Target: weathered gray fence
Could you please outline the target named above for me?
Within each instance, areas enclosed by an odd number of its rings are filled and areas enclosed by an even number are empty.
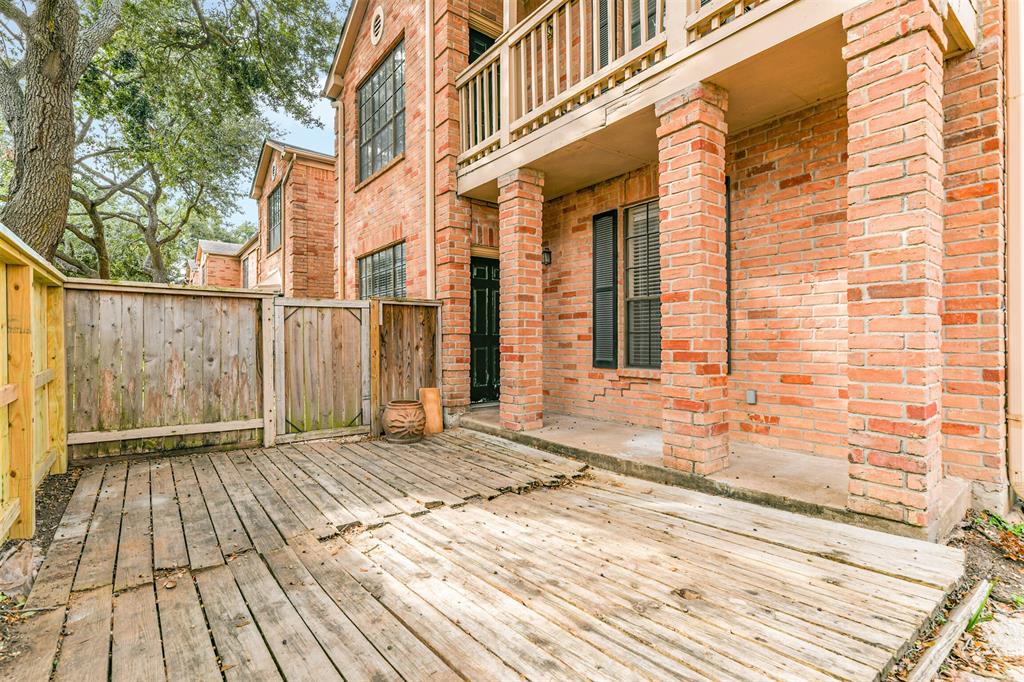
[[[379,327],[378,331],[380,357],[379,378],[379,405],[385,405],[392,400],[417,400],[419,388],[440,386],[440,304],[428,301],[403,301],[377,300]]]
[[[369,382],[369,302],[279,299],[275,301],[275,354],[284,360],[277,363],[275,387],[278,410],[278,442],[333,435],[344,435],[368,432],[371,398]]]
[[[264,349],[263,318],[273,298],[269,294],[160,285],[71,280],[65,286],[66,353],[68,372],[68,442],[73,460],[234,444],[251,444],[260,441],[265,423],[265,374],[271,360]]]
[[[440,306],[436,302],[371,300],[354,302],[286,299],[264,292],[71,279],[66,285],[65,304],[69,455],[74,461],[162,452],[275,443],[345,434],[380,433],[380,406],[393,399],[417,398],[419,388],[440,386],[439,340]]]

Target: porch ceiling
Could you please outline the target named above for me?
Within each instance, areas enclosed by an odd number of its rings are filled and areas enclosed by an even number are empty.
[[[840,51],[846,40],[839,16],[831,20],[721,71],[707,79],[727,89],[731,95],[727,119],[730,130],[734,132],[843,94],[846,84],[846,67]],[[580,119],[588,134],[546,153],[527,165],[545,172],[545,199],[552,199],[657,161],[657,122],[653,104],[622,118],[616,118],[615,102],[606,107],[587,112]],[[467,192],[467,196],[490,201],[497,201],[497,181],[492,181]]]

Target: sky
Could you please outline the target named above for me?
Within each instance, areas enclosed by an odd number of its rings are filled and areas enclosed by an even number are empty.
[[[279,140],[296,146],[303,147],[328,154],[333,154],[333,109],[329,100],[325,98],[318,98],[312,110],[313,116],[321,122],[322,128],[308,128],[290,118],[286,113],[265,109],[264,114],[275,128],[279,131],[276,136]],[[238,190],[244,198],[239,203],[238,211],[227,219],[227,224],[236,225],[247,222],[257,225],[258,219],[258,210],[256,201],[248,197],[254,169],[249,169],[239,180]],[[329,0],[343,20],[349,4],[349,0]],[[317,85],[316,92],[320,91],[323,81]]]
[[[280,141],[332,155],[333,141],[333,109],[329,100],[319,97],[311,112],[322,124],[322,128],[306,128],[300,123],[290,118],[286,113],[269,110],[264,112],[274,127],[279,130],[277,137]],[[256,201],[248,197],[254,168],[240,178],[238,190],[245,197],[239,204],[239,210],[226,221],[230,224],[237,225],[247,221],[255,225],[258,220],[257,205]]]

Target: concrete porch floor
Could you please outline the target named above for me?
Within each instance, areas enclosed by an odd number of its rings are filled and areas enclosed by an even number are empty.
[[[925,536],[932,540],[942,537],[959,521],[970,504],[970,488],[962,479],[947,478],[942,482],[943,516],[934,527],[923,531],[898,523],[846,510],[847,486],[847,461],[747,445],[733,446],[730,455],[730,465],[724,470],[707,477],[662,467],[662,439],[660,430],[563,414],[545,414],[543,428],[526,432],[511,432],[501,428],[497,405],[470,410],[461,417],[460,426],[586,461],[591,465],[631,476],[680,486],[903,535]]]
[[[847,462],[843,460],[745,445],[732,447],[728,468],[706,478],[731,487],[759,492],[838,510],[846,508]],[[662,466],[662,436],[660,430],[563,414],[545,414],[545,424],[543,428],[528,432],[528,436],[562,446],[597,453],[628,462],[671,471]],[[493,433],[500,427],[497,406],[472,410],[462,417],[461,424],[470,428],[480,426]]]

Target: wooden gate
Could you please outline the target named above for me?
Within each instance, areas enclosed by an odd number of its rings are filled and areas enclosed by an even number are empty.
[[[275,382],[278,424],[276,442],[283,442],[369,432],[371,417],[369,316],[371,306],[365,301],[310,300],[282,298],[275,300]]]

